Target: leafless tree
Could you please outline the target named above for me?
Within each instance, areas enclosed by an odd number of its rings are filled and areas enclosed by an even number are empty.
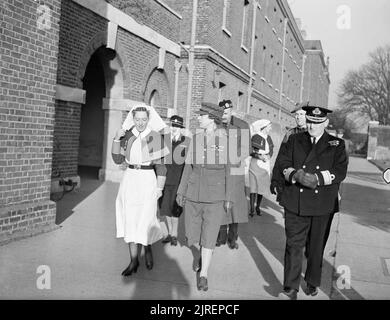
[[[380,47],[370,54],[370,61],[362,66],[357,71],[349,71],[342,82],[338,94],[339,100],[339,104],[343,109],[351,111],[357,111],[363,114],[367,114],[371,120],[375,120],[384,125],[390,124],[390,45]]]

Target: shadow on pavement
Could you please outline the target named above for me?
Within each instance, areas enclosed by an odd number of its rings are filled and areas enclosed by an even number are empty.
[[[139,259],[140,265],[136,274],[128,277],[122,277],[123,284],[127,284],[134,283],[135,287],[131,295],[131,299],[139,300],[143,299],[164,300],[188,299],[190,295],[190,288],[189,284],[176,260],[170,257],[167,253],[163,244],[160,241],[152,245],[154,265],[153,270],[147,270],[145,263],[145,258],[143,253]],[[145,285],[145,281],[152,282],[156,283],[151,285]]]
[[[267,251],[272,254],[275,259],[284,267],[285,231],[284,227],[279,224],[273,216],[263,209],[266,206],[274,208],[277,204],[269,205],[272,201],[268,200],[264,202],[265,206],[261,206],[263,215],[254,217],[250,219],[247,226],[242,226],[239,232],[241,239],[251,254],[252,258],[265,281],[264,290],[273,297],[278,297],[283,289],[283,285],[279,280],[274,271],[275,266],[270,265],[266,257],[256,242],[264,246]],[[332,281],[332,288],[328,288],[329,284],[322,282],[320,289],[331,299],[364,299],[360,294],[355,291],[352,287],[348,290],[339,290],[334,287],[334,277],[336,274],[336,269],[324,257],[323,264],[323,272],[331,273]],[[300,290],[304,290],[306,286],[303,275],[302,277]],[[302,274],[304,275],[307,261],[303,258]],[[283,209],[279,207],[277,211],[281,213]]]
[[[56,201],[57,207],[55,224],[60,225],[74,213],[74,208],[85,199],[89,196],[101,186],[104,182],[96,179],[96,177],[88,170],[80,172],[79,173],[81,181],[79,190],[78,188],[69,193],[65,194],[63,198],[57,202]]]

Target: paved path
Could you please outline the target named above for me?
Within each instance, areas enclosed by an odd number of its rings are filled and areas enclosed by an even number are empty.
[[[52,232],[14,242],[0,247],[0,297],[7,299],[221,299],[277,299],[282,286],[283,274],[283,258],[285,241],[282,209],[272,199],[263,201],[263,216],[254,218],[240,228],[239,250],[232,251],[225,246],[216,249],[209,273],[209,292],[199,292],[196,288],[196,277],[192,269],[193,256],[191,250],[183,245],[183,222],[180,218],[179,235],[180,246],[174,247],[158,243],[153,246],[155,268],[151,271],[146,271],[143,258],[141,267],[135,275],[124,280],[119,274],[128,265],[128,250],[123,240],[115,238],[114,201],[119,184],[89,180],[83,180],[81,189],[66,195],[58,204],[58,218],[62,228]],[[342,214],[336,214],[325,256],[323,277],[320,294],[314,299],[389,298],[390,278],[383,274],[381,257],[390,257],[389,211],[388,186],[381,183],[379,171],[365,160],[351,158],[351,173],[343,188]],[[351,290],[340,290],[332,287],[334,268],[344,264],[350,266],[352,277]],[[38,278],[37,269],[40,265],[48,265],[51,271],[51,290],[38,290],[36,283]],[[329,255],[336,247],[337,253],[335,258]],[[309,299],[300,291],[299,299]]]

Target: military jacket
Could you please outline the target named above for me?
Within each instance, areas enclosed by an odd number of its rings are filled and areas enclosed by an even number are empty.
[[[217,129],[212,135],[208,135],[203,132],[194,135],[191,141],[189,151],[186,160],[185,166],[177,193],[182,195],[188,200],[196,202],[213,203],[220,201],[233,201],[232,196],[232,182],[229,174],[230,166],[227,161],[227,134],[225,129]]]
[[[325,132],[313,148],[308,131],[290,136],[285,146],[279,155],[279,165],[285,179],[285,187],[281,197],[281,205],[290,211],[303,216],[319,216],[333,213],[339,210],[338,194],[340,183],[345,179],[347,172],[348,160],[348,156],[346,152],[344,140],[332,136]],[[318,185],[314,190],[303,186],[293,180],[293,176],[298,169],[302,169],[308,173],[315,174],[318,179]]]

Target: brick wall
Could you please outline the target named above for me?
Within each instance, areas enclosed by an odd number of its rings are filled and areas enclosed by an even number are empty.
[[[156,31],[167,38],[176,42],[179,38],[178,17],[174,15],[163,7],[163,6],[154,0],[134,0],[130,1],[126,0],[105,0],[109,3],[127,14],[139,23],[147,26]]]
[[[132,100],[149,102],[150,95],[154,89],[158,89],[162,107],[172,107],[173,103],[174,71],[173,73],[174,55],[166,53],[165,67],[163,71],[156,70],[158,62],[159,49],[153,44],[133,35],[121,28],[118,28],[117,42],[118,56],[123,66],[124,77],[123,82],[123,98]],[[72,87],[83,89],[82,77],[91,56],[100,47],[105,47],[108,21],[85,8],[81,7],[70,0],[64,0],[62,6],[58,76],[58,83]],[[62,177],[68,177],[77,176],[80,127],[81,104],[61,101],[56,101],[55,132],[55,146],[53,158],[53,173],[60,173]],[[174,41],[178,41],[179,33],[178,18],[154,1],[142,1],[146,5],[140,8],[137,1],[130,2],[118,1],[106,1],[127,13],[138,22],[148,26]],[[106,74],[106,97],[109,97],[111,79],[109,74]],[[108,63],[104,51],[98,54],[103,63]]]
[[[40,7],[46,9],[51,21],[42,19],[44,11],[38,11],[40,6],[37,2],[31,1],[3,0],[0,9],[0,59],[1,63],[0,118],[0,242],[17,236],[26,232],[31,232],[52,224],[55,218],[55,204],[50,201],[51,161],[53,144],[54,114],[54,100],[56,80],[60,4],[60,0],[51,0],[45,1],[46,7]]]

